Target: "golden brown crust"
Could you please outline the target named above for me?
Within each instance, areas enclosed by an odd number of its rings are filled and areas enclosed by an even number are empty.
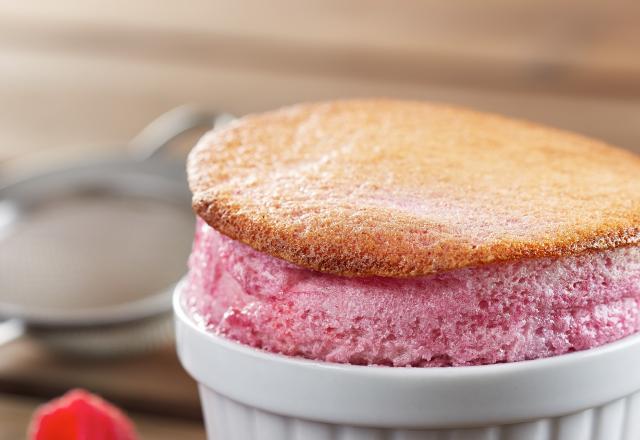
[[[419,276],[462,267],[532,257],[561,256],[640,243],[640,157],[582,136],[490,114],[420,102],[385,100],[355,100],[299,105],[264,114],[247,116],[216,132],[207,134],[190,154],[188,168],[195,212],[215,229],[258,250],[311,269],[349,276]]]

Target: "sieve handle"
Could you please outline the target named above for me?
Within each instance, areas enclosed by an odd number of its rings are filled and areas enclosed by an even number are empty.
[[[229,113],[208,111],[189,105],[184,105],[173,109],[161,115],[146,126],[130,143],[133,154],[142,160],[147,160],[162,156],[174,140],[185,133],[198,128],[207,129],[218,127],[231,121],[235,118]]]
[[[21,319],[15,318],[11,318],[0,323],[0,347],[14,341],[25,335],[26,331],[26,327],[24,323]]]

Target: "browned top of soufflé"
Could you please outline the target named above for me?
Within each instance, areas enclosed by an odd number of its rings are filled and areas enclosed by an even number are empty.
[[[431,103],[381,99],[377,100],[351,100],[296,105],[271,112],[246,116],[204,137],[193,150],[187,162],[195,212],[215,229],[260,251],[310,269],[347,276],[415,277],[457,268],[532,257],[559,256],[640,243],[640,157],[583,136],[490,114]]]

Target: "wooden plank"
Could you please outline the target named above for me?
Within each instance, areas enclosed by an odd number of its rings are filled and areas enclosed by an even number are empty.
[[[34,340],[24,339],[3,347],[0,359],[0,391],[45,398],[49,398],[62,394],[71,388],[80,387],[100,394],[126,409],[140,412],[199,420],[201,415],[196,385],[179,364],[173,346],[137,357],[115,360],[88,360],[58,357],[47,351]]]
[[[165,440],[174,440],[178,438],[182,440],[204,440],[205,436],[203,427],[200,423],[175,420],[131,413],[129,415],[135,423],[137,431],[142,439]],[[14,440],[26,437],[27,428],[32,414],[36,408],[43,401],[34,399],[5,394],[0,394],[0,440]]]
[[[640,149],[640,100],[594,97],[582,97],[524,92],[500,92],[481,89],[408,84],[402,82],[269,72],[253,69],[218,66],[191,66],[151,60],[124,59],[116,55],[59,53],[48,51],[6,50],[0,53],[0,155],[0,162],[31,153],[64,149],[79,153],[95,150],[111,151],[114,144],[121,144],[152,118],[171,107],[185,103],[195,103],[240,114],[267,109],[292,102],[354,96],[388,96],[417,99],[428,99],[470,106],[546,123],[601,138],[627,148]]]
[[[97,0],[64,0],[54,3],[43,0],[24,0],[20,2],[4,2],[0,4],[0,16],[15,20],[33,20],[40,23],[59,23],[61,28],[74,26],[134,29],[161,32],[180,32],[204,35],[244,35],[255,40],[265,39],[280,42],[288,41],[306,46],[371,48],[380,47],[391,49],[430,49],[463,55],[504,56],[526,59],[549,53],[553,56],[562,55],[558,43],[564,46],[580,44],[590,47],[596,42],[605,41],[621,49],[602,60],[587,52],[571,55],[577,57],[589,57],[590,62],[610,65],[612,60],[637,64],[640,60],[618,59],[622,51],[637,48],[639,31],[637,22],[640,6],[637,2],[618,0],[603,2],[596,0],[539,0],[535,2],[515,2],[508,0],[445,2],[437,0],[406,0],[401,3],[391,0],[310,0],[303,2],[295,0],[245,0],[233,2],[202,0],[189,0],[181,2],[159,2],[151,0],[114,1],[107,3]]]
[[[636,2],[553,1],[515,2],[504,0],[473,2],[405,1],[400,8],[397,2],[358,0],[347,3],[338,0],[299,2],[292,0],[231,2],[191,0],[188,7],[182,2],[154,2],[150,0],[111,2],[64,0],[65,7],[37,1],[6,2],[0,6],[0,42],[44,49],[60,48],[87,53],[98,51],[191,64],[220,64],[279,71],[393,80],[421,84],[432,83],[517,90],[613,95],[621,97],[640,96],[640,26],[640,5]]]

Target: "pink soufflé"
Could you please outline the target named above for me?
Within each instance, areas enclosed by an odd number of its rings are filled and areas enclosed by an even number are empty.
[[[350,278],[308,270],[260,252],[222,235],[199,219],[192,255],[184,302],[194,320],[208,330],[244,344],[272,352],[318,360],[350,364],[424,367],[480,365],[542,358],[590,348],[620,339],[640,330],[640,247],[634,246],[559,258],[532,259],[467,268],[416,278]]]

